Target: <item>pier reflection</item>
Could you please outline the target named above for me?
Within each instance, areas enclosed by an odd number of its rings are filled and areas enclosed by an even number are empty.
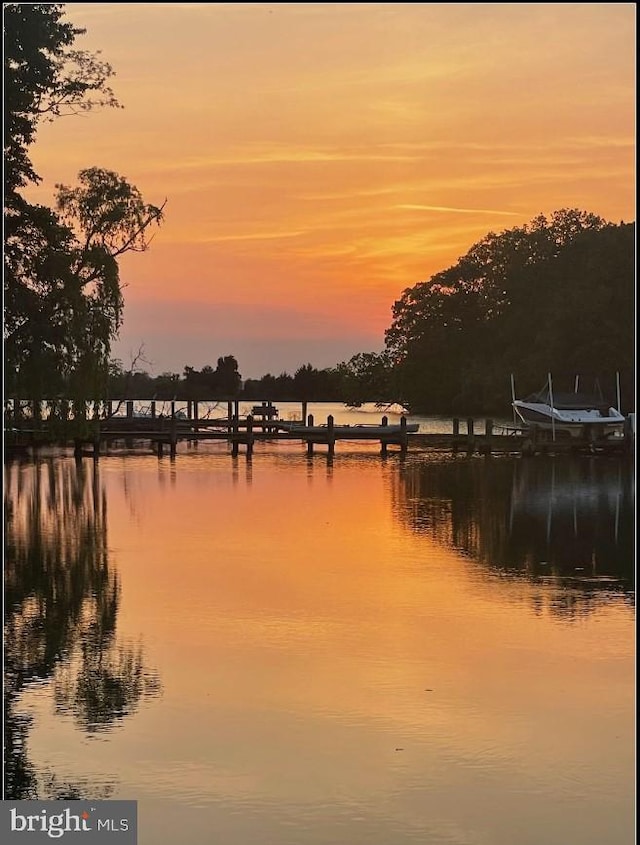
[[[12,462],[5,466],[5,604],[4,613],[5,799],[107,797],[111,783],[61,782],[56,776],[35,770],[28,757],[29,717],[20,711],[20,695],[29,689],[48,682],[53,686],[56,712],[67,714],[86,735],[108,730],[134,711],[143,697],[159,692],[158,676],[145,668],[141,647],[119,641],[115,631],[120,601],[120,582],[108,554],[106,497],[97,464],[53,459],[23,464]]]
[[[415,532],[427,534],[438,542],[461,550],[495,574],[543,581],[564,588],[563,598],[555,597],[552,612],[569,616],[605,600],[613,591],[632,603],[635,580],[633,545],[633,521],[635,488],[634,469],[631,461],[596,457],[538,457],[534,459],[458,458],[440,462],[409,462],[399,469],[394,492],[394,511],[400,522]]]

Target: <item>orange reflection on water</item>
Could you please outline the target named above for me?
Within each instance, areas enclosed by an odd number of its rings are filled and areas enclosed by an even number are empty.
[[[115,773],[121,794],[167,803],[140,842],[168,842],[184,806],[193,806],[237,841],[244,822],[260,841],[321,843],[331,841],[410,842],[521,841],[516,832],[529,826],[546,843],[576,841],[592,842],[619,827],[626,833],[632,823],[633,662],[633,610],[615,599],[574,621],[538,610],[545,583],[498,577],[480,563],[399,521],[392,504],[404,471],[396,459],[383,463],[374,455],[337,455],[332,469],[321,454],[309,461],[295,451],[258,454],[251,465],[220,452],[180,455],[174,464],[152,458],[109,458],[100,462],[100,477],[108,502],[108,549],[123,586],[117,627],[122,638],[143,640],[147,662],[157,668],[164,691],[94,751],[89,765]],[[43,695],[31,703],[40,715],[31,739],[34,757],[55,757],[63,767],[87,766],[68,751],[71,736],[50,730]],[[513,808],[488,815],[487,804]]]

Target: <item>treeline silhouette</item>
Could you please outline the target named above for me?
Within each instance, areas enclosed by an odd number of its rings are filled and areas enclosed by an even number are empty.
[[[285,372],[275,376],[269,373],[258,379],[242,380],[235,357],[231,355],[218,359],[217,368],[207,365],[198,370],[190,366],[185,366],[182,374],[165,372],[155,377],[143,370],[125,371],[119,363],[112,365],[109,381],[109,395],[114,398],[158,399],[163,400],[218,400],[226,398],[238,398],[261,400],[269,399],[284,401],[308,400],[313,401],[339,401],[355,405],[368,399],[382,401],[385,397],[365,380],[358,382],[350,364],[341,364],[334,368],[318,369],[309,364],[300,367],[291,375]]]
[[[294,372],[242,381],[234,355],[219,358],[215,369],[208,365],[199,371],[187,365],[182,374],[164,373],[157,377],[120,366],[113,367],[109,383],[110,395],[118,398],[219,399],[237,396],[248,399],[340,401],[353,406],[369,401],[402,404],[415,413],[507,413],[511,404],[511,373],[521,397],[542,388],[550,371],[559,380],[558,389],[573,389],[575,376],[581,376],[581,388],[588,391],[598,384],[605,400],[616,402],[616,372],[619,376],[623,411],[633,410],[635,399],[635,224],[612,224],[591,213],[566,208],[499,234],[489,233],[451,267],[404,291],[393,307],[393,321],[385,336],[386,348],[381,353],[362,352],[332,368],[317,370],[309,363]]]

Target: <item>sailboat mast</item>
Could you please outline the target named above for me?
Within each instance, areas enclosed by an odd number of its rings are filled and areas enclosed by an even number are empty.
[[[556,439],[555,432],[555,419],[554,412],[555,414],[554,406],[552,384],[552,379],[550,371],[548,374],[548,382],[549,396],[551,408],[552,435],[553,443]]]

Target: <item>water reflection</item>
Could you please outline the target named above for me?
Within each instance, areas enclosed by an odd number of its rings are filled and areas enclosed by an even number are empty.
[[[634,497],[634,467],[628,460],[597,458],[558,458],[538,456],[534,459],[458,458],[436,462],[414,460],[401,467],[394,486],[394,510],[398,519],[413,531],[427,534],[441,543],[462,550],[497,574],[522,576],[566,588],[562,598],[553,597],[553,611],[561,615],[573,615],[606,600],[612,591],[633,603],[634,578],[633,531]]]
[[[53,683],[56,711],[71,716],[79,727],[89,733],[108,730],[136,709],[142,697],[159,692],[158,676],[145,669],[141,647],[117,641],[116,624],[120,600],[120,583],[108,555],[106,497],[96,464],[53,459],[30,464],[9,463],[5,468],[5,799],[31,798],[98,797],[111,793],[110,783],[63,782],[44,771],[36,772],[28,757],[29,716],[20,712],[20,696],[28,688],[47,682]]]
[[[373,448],[337,453],[332,467],[320,451],[311,461],[297,446],[257,449],[249,472],[244,455],[234,462],[225,447],[200,445],[199,453],[178,455],[176,484],[170,462],[151,455],[101,458],[99,477],[86,461],[76,478],[72,462],[8,470],[8,501],[13,550],[13,629],[20,632],[30,619],[52,620],[56,602],[42,590],[51,582],[69,590],[64,571],[80,569],[78,595],[65,598],[66,627],[47,665],[36,670],[14,648],[13,667],[32,679],[12,687],[13,783],[32,784],[39,795],[98,795],[97,781],[116,798],[137,798],[141,813],[140,845],[219,842],[274,845],[520,843],[525,832],[546,845],[627,843],[633,818],[633,615],[619,597],[575,624],[558,624],[548,605],[587,591],[585,587],[557,588],[541,570],[527,572],[524,557],[534,537],[551,548],[535,565],[551,562],[567,584],[577,574],[551,556],[564,521],[560,463],[550,475],[541,463],[412,455],[382,462]],[[23,558],[38,543],[37,572],[48,554],[53,572],[38,589],[27,582]],[[613,541],[627,554],[624,480],[616,535],[616,496],[607,498]],[[163,698],[149,707],[138,706],[150,684],[143,657],[160,666]],[[598,500],[602,486],[583,463],[576,480]],[[124,632],[135,638],[144,628],[146,653],[122,643]],[[575,502],[579,536],[587,500]],[[33,636],[34,650],[46,651],[47,638]],[[30,746],[20,745],[21,724]],[[592,465],[597,477],[606,461]],[[547,520],[552,481],[552,518]],[[118,775],[107,784],[102,772]]]

